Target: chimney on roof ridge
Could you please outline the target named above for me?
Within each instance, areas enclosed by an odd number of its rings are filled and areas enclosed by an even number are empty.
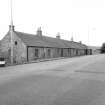
[[[57,40],[58,39],[62,38],[60,36],[60,34],[59,32],[56,36]]]
[[[82,41],[79,41],[80,44],[82,44]]]
[[[42,37],[42,31],[40,26],[37,30],[37,35]]]
[[[15,26],[13,25],[9,25],[9,30],[15,31],[13,30],[15,30]]]
[[[71,41],[74,41],[73,35],[71,38]]]

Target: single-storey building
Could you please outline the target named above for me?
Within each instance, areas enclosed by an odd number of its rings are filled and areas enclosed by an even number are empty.
[[[15,31],[14,26],[10,26],[10,28],[8,32],[4,37],[1,42],[1,52],[5,54],[6,54],[6,58],[8,59],[8,62],[10,62],[11,48],[11,32],[12,30],[13,44],[13,59],[14,63],[21,63],[33,61],[39,59],[53,58],[60,57],[69,57],[85,55],[91,54],[91,50],[85,45],[81,43],[67,40],[64,40],[60,38],[60,35],[57,35],[56,38],[54,38],[48,37],[43,35],[42,32],[41,28],[38,28],[36,35]]]

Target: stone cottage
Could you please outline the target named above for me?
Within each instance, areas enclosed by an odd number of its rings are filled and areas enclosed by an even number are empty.
[[[19,63],[30,62],[39,59],[53,58],[60,57],[69,57],[85,55],[91,54],[91,50],[87,49],[87,46],[81,43],[72,41],[65,40],[61,39],[59,34],[54,38],[48,37],[43,35],[42,32],[41,28],[38,28],[36,35],[26,33],[15,31],[14,26],[10,26],[10,28],[6,35],[4,37],[1,42],[1,52],[5,54],[6,54],[6,60],[7,58],[9,63],[10,62],[11,46],[11,37],[10,32],[12,28],[13,36],[13,59],[14,63]]]

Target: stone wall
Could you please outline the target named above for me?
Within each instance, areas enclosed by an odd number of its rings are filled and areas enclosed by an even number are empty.
[[[27,61],[27,50],[26,46],[23,42],[15,33],[14,31],[13,33],[13,57],[14,63],[22,63]],[[1,45],[1,52],[4,53],[5,58],[9,61],[7,62],[10,63],[11,49],[11,36],[9,31],[3,39],[2,38]]]

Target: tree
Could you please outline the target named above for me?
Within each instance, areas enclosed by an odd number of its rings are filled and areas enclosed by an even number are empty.
[[[101,53],[105,53],[105,43],[103,43],[101,49]]]

